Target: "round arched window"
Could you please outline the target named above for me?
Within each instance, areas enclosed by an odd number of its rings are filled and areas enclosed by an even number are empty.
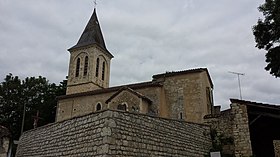
[[[117,108],[119,110],[127,111],[127,104],[126,103],[122,103],[118,105]]]
[[[96,106],[96,111],[98,111],[102,109],[102,107],[101,103],[98,103]]]

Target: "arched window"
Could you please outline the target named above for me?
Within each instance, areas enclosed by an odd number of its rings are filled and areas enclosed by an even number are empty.
[[[96,106],[96,111],[98,111],[102,109],[102,106],[99,102]]]
[[[105,78],[105,62],[103,62],[102,69],[102,80],[106,79]]]
[[[117,106],[118,111],[119,110],[121,110],[126,111],[127,109],[127,105],[124,103],[120,104]]]
[[[96,75],[94,76],[98,77],[99,69],[99,58],[97,58],[96,65]]]
[[[79,76],[80,64],[80,58],[78,58],[76,64],[76,71],[75,76],[78,77]]]
[[[87,74],[88,68],[88,56],[86,56],[84,62],[84,76],[88,75]]]

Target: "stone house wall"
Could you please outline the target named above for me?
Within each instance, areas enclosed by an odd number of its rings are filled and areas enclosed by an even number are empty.
[[[80,117],[78,117],[63,121],[54,123],[25,132],[21,137],[19,143],[16,156],[18,157],[37,156],[35,157],[70,156],[74,157],[83,156],[103,156],[176,156],[202,157],[208,154],[211,147],[210,130],[209,126],[205,125],[154,117],[142,114],[138,114],[111,110],[105,110]]]
[[[225,111],[220,112],[219,114],[216,110],[216,112],[210,115],[205,116],[205,123],[211,126],[211,129],[215,129],[217,131],[217,135],[219,138],[223,138],[229,141],[227,145],[223,143],[222,152],[226,154],[230,154],[236,156],[234,157],[252,156],[252,148],[251,144],[249,126],[248,119],[247,106],[242,104],[235,103],[231,103],[231,108]]]
[[[181,119],[192,122],[203,123],[203,117],[206,115],[211,113],[213,103],[211,98],[212,86],[208,73],[205,69],[203,70],[199,70],[194,72],[184,71],[183,72],[165,73],[172,76],[165,76],[165,74],[155,75],[153,76],[153,80],[147,83],[145,87],[139,87],[132,88],[133,84],[127,86],[151,100],[152,102],[151,106],[149,106],[149,113],[164,118]],[[78,93],[75,95],[67,95],[58,101],[57,117],[56,121],[60,121],[74,117],[85,115],[96,111],[95,107],[98,103],[102,104],[102,109],[108,109],[108,105],[104,102],[124,86],[120,86],[118,87],[114,87],[96,90],[86,93]],[[79,85],[83,87],[83,84]],[[157,84],[157,86],[153,85]]]
[[[113,90],[113,91],[84,96],[75,97],[71,98],[63,99],[58,101],[58,106],[56,116],[56,121],[60,121],[84,115],[95,112],[96,110],[96,106],[99,102],[102,106],[102,109],[108,109],[108,104],[105,103],[107,99],[111,97],[112,95],[118,91],[119,90]],[[161,88],[157,87],[148,87],[144,88],[136,89],[135,91],[142,93],[147,97],[153,101],[151,108],[155,114],[158,114],[159,106],[158,104],[162,102],[161,97],[160,99],[161,93]]]
[[[189,121],[200,123],[203,123],[203,119],[205,115],[211,114],[211,106],[206,106],[209,105],[207,102],[208,97],[206,92],[208,88],[212,88],[206,73],[208,72],[204,71],[202,72],[184,74],[170,77],[164,77],[163,87],[165,91],[165,98],[167,106],[169,106],[169,118],[177,119],[181,119],[181,113],[182,115],[182,119]]]
[[[248,156],[252,156],[252,150],[250,136],[249,126],[248,119],[247,106],[245,105],[234,103],[232,103],[231,106],[231,112],[234,116],[233,123],[233,134],[235,149],[235,156],[237,157]]]
[[[221,113],[217,114],[209,115],[205,116],[205,123],[211,126],[211,130],[214,131],[216,131],[216,137],[219,143],[222,147],[222,153],[225,154],[231,155],[234,154],[233,132],[233,116],[231,113],[231,109],[220,112]]]
[[[8,152],[9,150],[10,138],[11,136],[9,130],[5,127],[0,125],[0,157],[7,157]]]
[[[2,137],[0,140],[0,157],[7,157],[8,152],[9,148],[10,138],[8,137]]]
[[[273,141],[274,147],[275,157],[280,157],[280,140],[275,140]]]

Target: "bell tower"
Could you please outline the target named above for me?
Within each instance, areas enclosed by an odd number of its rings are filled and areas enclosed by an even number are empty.
[[[107,49],[105,43],[100,26],[98,20],[95,7],[92,15],[81,36],[76,45],[67,50],[70,52],[70,57],[68,77],[67,88],[66,95],[71,94],[85,92],[109,87],[110,69],[110,63],[113,56]]]

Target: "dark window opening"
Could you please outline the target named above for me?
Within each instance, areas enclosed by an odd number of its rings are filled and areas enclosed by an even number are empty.
[[[96,106],[96,111],[98,111],[102,109],[102,107],[100,103],[99,102]]]
[[[118,110],[121,110],[126,111],[127,109],[127,108],[126,104],[122,103],[124,104],[119,104],[117,107]]]
[[[99,69],[99,58],[97,58],[96,65],[96,75],[94,76],[98,77]]]
[[[84,68],[84,76],[86,76],[88,71],[88,56],[85,57]]]
[[[181,111],[179,117],[179,119],[183,120],[181,119],[183,119],[183,115]]]
[[[213,96],[212,89],[210,87],[206,87],[206,91],[207,103],[207,107],[210,114],[212,112],[213,102]]]
[[[135,106],[132,106],[132,112],[139,112],[139,108]]]
[[[102,69],[102,80],[106,79],[105,78],[105,62],[103,62]]]
[[[80,64],[80,58],[78,58],[76,64],[76,70],[75,77],[78,77],[79,76]]]

